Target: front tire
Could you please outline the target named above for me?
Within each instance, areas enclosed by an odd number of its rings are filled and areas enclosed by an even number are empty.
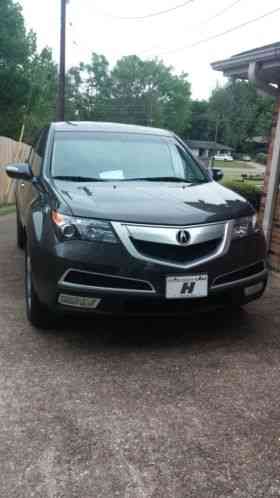
[[[41,329],[46,329],[50,328],[51,324],[51,319],[50,312],[40,301],[34,288],[33,282],[32,271],[32,261],[26,244],[25,259],[25,288],[26,310],[27,317],[30,323],[35,327]]]

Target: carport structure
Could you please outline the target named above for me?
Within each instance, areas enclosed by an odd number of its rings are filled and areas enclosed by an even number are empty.
[[[264,93],[272,96],[276,98],[275,112],[273,118],[271,140],[269,150],[268,162],[266,170],[261,210],[264,229],[269,246],[269,257],[270,263],[273,269],[280,271],[280,195],[279,191],[280,173],[280,42],[272,44],[241,53],[224,60],[212,63],[213,70],[222,71],[226,77],[247,80],[254,82],[259,90]]]

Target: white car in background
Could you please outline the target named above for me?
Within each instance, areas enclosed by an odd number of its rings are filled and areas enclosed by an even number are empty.
[[[230,155],[232,154],[218,154],[214,156],[214,160],[219,161],[232,161],[234,160],[232,156]]]

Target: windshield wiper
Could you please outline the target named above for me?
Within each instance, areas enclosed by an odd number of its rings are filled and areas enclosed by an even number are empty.
[[[120,179],[115,179],[110,180],[92,177],[74,176],[64,176],[60,175],[62,176],[57,176],[51,177],[55,180],[67,181],[80,182],[105,182],[109,181],[113,182],[140,181],[163,182],[186,183],[192,185],[202,183],[206,183],[210,180],[200,180],[200,179],[193,181],[189,181],[181,177],[172,177],[174,176],[166,177],[151,177]]]
[[[54,176],[53,179],[58,180],[67,181],[86,182],[100,182],[107,181],[100,178],[89,177],[77,176]]]
[[[158,181],[167,182],[178,182],[189,183],[187,180],[180,177],[175,177],[169,176],[171,177],[152,177],[134,178],[124,180],[126,181],[149,181],[154,182]]]

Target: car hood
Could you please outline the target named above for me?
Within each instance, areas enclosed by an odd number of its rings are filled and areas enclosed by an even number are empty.
[[[176,183],[154,182],[128,182],[80,183],[56,180],[54,183],[55,189],[63,198],[71,210],[74,216],[139,223],[171,225],[179,225],[198,224],[225,220],[249,215],[255,212],[249,203],[239,195],[212,181],[207,183],[195,185]]]

